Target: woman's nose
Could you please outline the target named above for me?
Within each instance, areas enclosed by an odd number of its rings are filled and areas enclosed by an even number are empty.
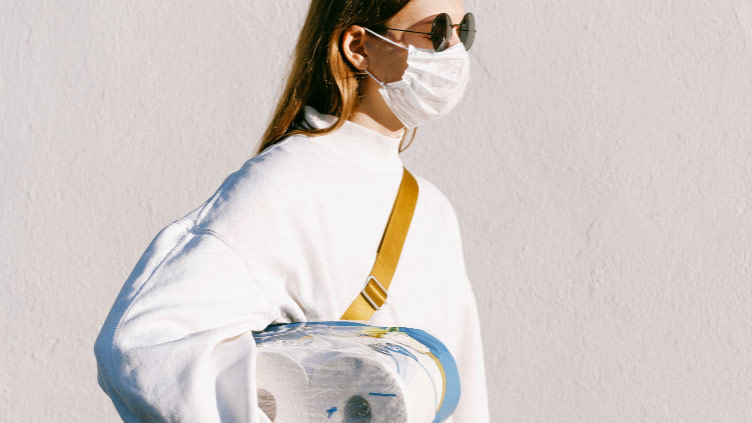
[[[451,38],[447,47],[447,48],[453,46],[457,43],[461,42],[459,35],[459,31],[460,31],[459,25],[455,26],[453,26],[451,32]]]

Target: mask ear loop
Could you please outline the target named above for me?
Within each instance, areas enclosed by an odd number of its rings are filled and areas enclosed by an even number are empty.
[[[400,48],[407,50],[409,50],[409,48],[403,46],[379,34],[375,32],[368,28],[364,27],[365,30],[387,42],[388,42]]]
[[[385,87],[385,84],[380,81],[372,74],[366,69],[364,71],[373,79],[377,82],[380,86]]]

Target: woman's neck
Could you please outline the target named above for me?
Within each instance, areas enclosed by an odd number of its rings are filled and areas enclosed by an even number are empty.
[[[381,97],[376,93],[377,95],[363,96],[351,115],[348,120],[379,133],[392,138],[401,138],[404,133],[404,126],[394,115]]]

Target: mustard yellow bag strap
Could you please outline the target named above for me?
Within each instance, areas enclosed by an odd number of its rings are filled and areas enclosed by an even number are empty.
[[[403,167],[403,177],[388,221],[377,252],[376,260],[363,289],[339,320],[359,320],[368,321],[376,311],[381,308],[386,301],[388,289],[397,266],[405,239],[411,222],[418,197],[418,184],[412,174]]]

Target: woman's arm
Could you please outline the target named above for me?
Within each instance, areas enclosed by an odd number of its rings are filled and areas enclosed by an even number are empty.
[[[274,305],[253,278],[249,267],[221,237],[209,231],[196,232],[191,222],[186,217],[168,226],[160,232],[145,252],[120,292],[95,344],[99,384],[110,397],[124,421],[173,422],[268,422],[257,406],[255,371],[256,361],[256,346],[250,330],[262,330],[277,317]]]

